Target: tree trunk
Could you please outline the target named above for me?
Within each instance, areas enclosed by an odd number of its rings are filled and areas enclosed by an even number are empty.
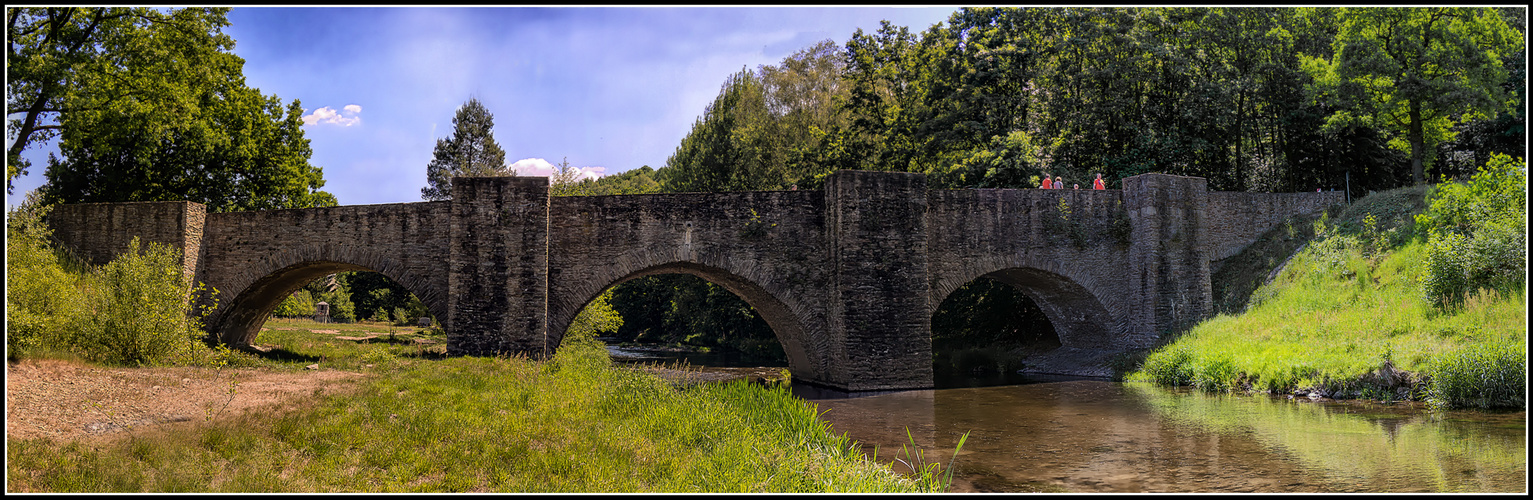
[[[1409,102],[1409,140],[1411,153],[1413,184],[1420,185],[1424,183],[1424,163],[1422,158],[1424,151],[1423,125],[1421,120],[1420,103],[1414,99]]]

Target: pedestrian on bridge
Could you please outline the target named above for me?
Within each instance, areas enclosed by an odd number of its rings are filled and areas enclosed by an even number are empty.
[[[1096,178],[1093,182],[1093,189],[1098,190],[1105,190],[1105,183],[1101,177],[1101,173],[1097,173]]]
[[[1044,174],[1040,189],[1051,189],[1052,187],[1050,177],[1046,174]]]

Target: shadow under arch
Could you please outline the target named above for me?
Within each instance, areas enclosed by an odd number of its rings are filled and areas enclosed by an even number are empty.
[[[207,324],[211,340],[233,346],[250,345],[273,310],[288,296],[306,284],[326,275],[346,271],[368,271],[377,272],[394,281],[419,298],[433,316],[445,319],[447,310],[445,295],[425,280],[398,265],[391,260],[362,249],[324,246],[308,246],[281,252],[264,258],[256,265],[225,283],[229,290],[238,290],[231,300],[221,301]]]
[[[577,313],[603,292],[631,280],[647,276],[667,274],[686,274],[701,278],[724,288],[742,299],[756,311],[771,329],[786,355],[790,370],[796,378],[814,380],[818,378],[817,356],[813,356],[804,324],[786,303],[771,292],[751,280],[724,269],[689,261],[678,261],[652,266],[629,273],[587,293],[572,312],[550,317],[549,334],[550,345],[558,346]]]
[[[1061,347],[1098,349],[1112,347],[1116,338],[1122,336],[1121,320],[1086,286],[1057,272],[1031,267],[1009,266],[988,272],[976,273],[962,281],[952,280],[952,284],[938,288],[934,287],[932,299],[938,305],[961,285],[982,278],[988,278],[1011,286],[1033,301],[1052,324]]]

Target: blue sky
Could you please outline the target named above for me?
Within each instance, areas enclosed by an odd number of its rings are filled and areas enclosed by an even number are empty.
[[[422,201],[419,194],[436,139],[450,136],[455,109],[472,97],[480,100],[495,117],[494,135],[510,163],[524,160],[522,167],[567,160],[594,173],[614,174],[644,165],[661,167],[731,73],[777,62],[824,38],[843,44],[859,28],[872,33],[883,19],[917,33],[946,20],[956,7],[762,7],[748,8],[640,7],[600,8],[591,7],[351,8],[235,7],[224,31],[236,40],[235,53],[244,59],[246,84],[288,102],[298,98],[306,110],[306,135],[314,152],[310,163],[324,168],[325,186],[344,205]],[[15,180],[15,199],[43,183],[47,152],[58,150],[53,144],[24,153],[34,161],[29,174]]]

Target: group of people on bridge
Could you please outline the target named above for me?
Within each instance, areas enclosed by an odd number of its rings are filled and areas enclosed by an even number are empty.
[[[1056,176],[1051,179],[1049,175],[1045,174],[1042,179],[1040,189],[1063,189],[1064,182],[1061,177]],[[1106,190],[1105,183],[1100,173],[1097,173],[1093,183],[1092,189],[1099,190]],[[1079,184],[1074,184],[1074,189],[1079,189]]]

